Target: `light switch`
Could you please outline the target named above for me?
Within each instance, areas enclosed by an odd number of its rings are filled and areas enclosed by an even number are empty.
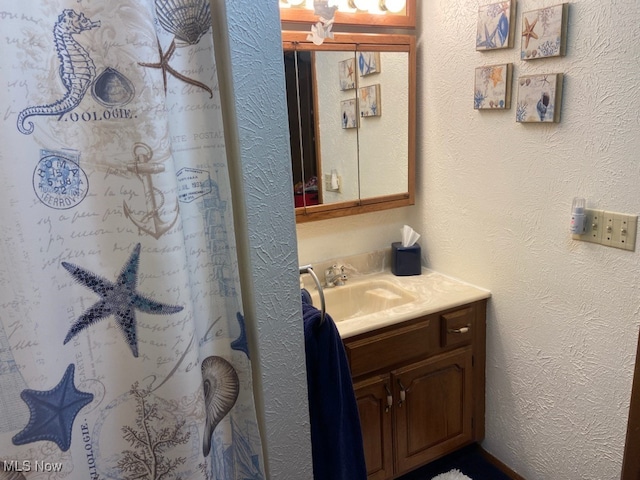
[[[635,244],[637,233],[637,225],[638,215],[621,215],[621,242],[622,248],[626,250],[633,251],[635,250]]]
[[[334,178],[332,174],[325,174],[324,176],[325,186],[325,190],[331,192],[336,192],[341,193],[342,178],[339,174]]]
[[[584,234],[578,235],[572,235],[572,239],[601,244],[607,246],[631,251],[635,251],[635,245],[637,229],[637,222],[638,216],[600,210],[589,209],[585,209],[586,221],[586,230]]]
[[[585,223],[585,234],[573,234],[572,239],[596,243],[601,243],[603,227],[602,223],[604,214],[604,210],[585,209],[585,214],[586,218]]]
[[[616,247],[619,240],[619,235],[617,235],[619,229],[619,225],[620,221],[613,212],[605,212],[603,219],[603,225],[604,229],[601,242],[603,245]],[[617,222],[618,226],[615,225]]]

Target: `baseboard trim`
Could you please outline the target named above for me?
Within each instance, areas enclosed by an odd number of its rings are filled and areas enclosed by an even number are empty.
[[[513,480],[527,480],[518,474],[505,464],[492,455],[486,451],[480,446],[480,452],[485,459],[508,476]]]

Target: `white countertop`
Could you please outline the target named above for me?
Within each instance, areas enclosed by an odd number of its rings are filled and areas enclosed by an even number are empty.
[[[388,270],[370,274],[353,276],[347,280],[347,284],[352,284],[374,280],[383,280],[393,283],[414,295],[417,299],[405,304],[378,312],[344,320],[334,319],[339,332],[342,338],[346,338],[425,315],[462,305],[490,297],[491,293],[487,290],[425,268],[423,268],[421,275],[409,276],[396,276]],[[331,316],[331,306],[327,304],[327,313]],[[332,288],[342,288],[338,286]]]

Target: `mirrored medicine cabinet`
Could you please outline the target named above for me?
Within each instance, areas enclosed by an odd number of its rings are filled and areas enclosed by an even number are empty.
[[[307,40],[308,32],[282,31],[296,218],[298,223],[413,205],[415,192],[415,118],[416,62],[415,37],[411,35],[334,33],[334,39],[327,39],[319,46]]]

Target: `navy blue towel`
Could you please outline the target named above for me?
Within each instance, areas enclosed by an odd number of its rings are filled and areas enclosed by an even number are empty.
[[[303,304],[305,303],[311,305],[313,304],[311,295],[310,294],[308,290],[304,288],[302,288],[301,291],[301,296]]]
[[[350,372],[343,344],[334,322],[329,315],[325,315],[325,320],[321,325],[321,311],[303,300],[303,312],[308,389],[314,480],[366,480],[367,477],[360,421]]]

